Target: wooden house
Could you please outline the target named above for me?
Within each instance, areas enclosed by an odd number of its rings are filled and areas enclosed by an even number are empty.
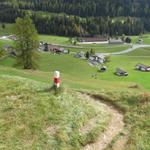
[[[122,69],[118,68],[117,67],[115,74],[119,76],[128,76],[128,73]]]
[[[76,58],[86,59],[85,58],[85,52],[81,51],[77,53],[73,56]]]
[[[59,54],[64,53],[65,53],[69,52],[63,48],[56,45],[48,44],[48,51],[52,52],[53,53]],[[66,52],[66,51],[67,51],[68,52]]]
[[[123,44],[124,42],[120,39],[109,39],[109,44]]]
[[[84,44],[85,43],[86,44],[91,43],[89,44],[103,43],[108,43],[108,38],[106,37],[98,36],[96,37],[81,37],[79,40],[80,42]]]
[[[93,56],[89,56],[91,57],[89,59],[92,61],[96,61],[94,62],[100,63],[100,64],[105,62],[105,56],[103,55],[97,54]]]
[[[141,64],[137,64],[135,67],[136,71],[137,70],[148,72],[150,71],[150,66],[148,66]]]

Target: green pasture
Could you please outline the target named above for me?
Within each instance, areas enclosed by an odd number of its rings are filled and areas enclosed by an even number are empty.
[[[150,90],[150,84],[146,81],[150,80],[150,75],[148,72],[144,72],[136,71],[134,68],[137,63],[142,63],[146,65],[150,65],[150,57],[142,57],[136,56],[138,57],[120,56],[111,56],[111,61],[105,65],[108,67],[108,71],[104,73],[102,73],[98,72],[98,68],[92,67],[88,64],[86,60],[81,60],[73,57],[73,55],[55,55],[47,53],[40,53],[40,58],[38,62],[39,67],[37,71],[34,71],[30,72],[32,76],[32,78],[38,78],[43,81],[47,82],[51,80],[52,78],[52,74],[54,70],[58,70],[61,71],[62,75],[62,79],[64,83],[68,86],[72,87],[76,87],[91,88],[99,89],[103,87],[104,88],[118,88],[119,86],[123,88],[128,88],[128,86],[135,84],[140,84],[138,85],[148,90]],[[6,70],[3,68],[6,71],[2,71],[2,73],[11,74],[11,70],[9,73],[9,68],[7,67],[13,67],[14,61],[15,63],[14,58],[7,57],[0,61],[0,65],[7,68]],[[124,69],[129,73],[129,77],[119,77],[115,75],[114,76],[115,69],[118,67]],[[96,79],[92,78],[93,73],[94,74],[98,75]],[[26,72],[25,75],[27,75]]]
[[[141,56],[149,57],[150,55],[150,47],[146,47],[144,48],[140,48],[133,51],[129,53],[124,54],[124,55],[129,56],[139,56],[143,57]]]
[[[39,35],[39,40],[42,41],[46,42],[50,44],[59,44],[66,45],[70,44],[69,38],[67,37],[60,36],[46,35]]]
[[[14,24],[10,24],[6,23],[6,25],[4,22],[5,28],[2,28],[2,23],[0,23],[0,36],[8,35],[13,34]]]
[[[0,38],[0,48],[2,48],[7,45],[13,45],[13,41],[9,40],[4,40],[6,39],[1,40]]]
[[[130,36],[132,40],[132,43],[136,43],[138,41],[139,37],[143,40],[143,44],[150,44],[150,34],[144,34],[140,36]]]
[[[67,48],[71,51],[76,52],[85,51],[83,52],[90,51],[92,48],[95,52],[100,53],[110,53],[122,51],[127,49],[131,46],[127,45],[111,45],[107,44],[103,45],[98,44],[94,45],[96,44],[92,44],[90,45],[82,45],[82,48]]]

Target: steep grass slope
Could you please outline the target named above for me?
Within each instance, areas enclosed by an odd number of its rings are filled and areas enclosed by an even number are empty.
[[[100,132],[104,130],[105,126],[109,120],[109,115],[106,110],[104,110],[103,106],[99,106],[95,103],[87,100],[83,98],[78,97],[78,94],[72,91],[62,93],[56,97],[50,93],[45,91],[48,87],[48,85],[42,83],[19,77],[0,76],[0,135],[0,148],[5,150],[20,149],[42,149],[47,150],[51,149],[64,150],[76,150],[80,149],[82,143],[86,144],[86,142],[94,141],[96,137]],[[88,121],[97,116],[97,122],[95,126],[89,131],[85,134],[80,134],[80,130]]]

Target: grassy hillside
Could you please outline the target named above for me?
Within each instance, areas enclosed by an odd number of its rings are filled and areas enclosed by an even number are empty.
[[[140,48],[133,51],[129,53],[128,53],[124,55],[131,56],[144,56],[149,57],[150,55],[150,48],[148,47],[146,48]]]
[[[135,50],[136,55],[130,55],[112,56],[110,62],[106,64],[108,68],[108,71],[104,73],[99,73],[97,68],[92,67],[84,60],[74,58],[73,55],[54,55],[46,53],[40,53],[40,57],[38,61],[39,67],[37,70],[23,70],[18,67],[12,66],[15,62],[14,58],[8,57],[0,60],[0,103],[1,101],[0,118],[1,126],[0,130],[1,136],[0,141],[2,141],[0,145],[3,149],[36,149],[37,147],[40,149],[47,149],[52,146],[57,149],[64,150],[72,149],[77,150],[81,148],[81,145],[95,140],[98,134],[104,129],[104,125],[108,123],[109,119],[109,114],[100,106],[96,107],[97,103],[90,102],[85,99],[85,97],[80,97],[78,93],[74,92],[72,89],[82,90],[85,89],[90,93],[95,93],[102,99],[114,105],[124,112],[125,117],[124,120],[126,125],[125,130],[128,134],[128,142],[125,149],[130,150],[135,150],[140,149],[145,150],[149,150],[150,141],[149,136],[149,128],[150,122],[149,118],[150,114],[150,97],[148,92],[150,91],[150,85],[149,83],[150,77],[149,73],[141,72],[134,70],[134,66],[138,63],[150,64],[150,58],[147,47],[145,51],[145,49],[137,53],[140,50]],[[56,97],[44,90],[48,87],[52,85],[53,73],[54,70],[60,70],[61,72],[62,84],[65,90],[60,96]],[[91,119],[97,115],[99,121],[96,125],[95,128],[85,135],[79,134],[79,129]],[[113,74],[117,66],[120,67],[128,71],[129,75],[128,77],[118,77]],[[111,150],[111,147],[116,139],[125,134],[121,133],[117,138],[113,140],[108,149]],[[97,74],[97,78],[92,78],[92,74]]]
[[[99,53],[97,52],[102,53],[109,53],[122,51],[127,49],[131,46],[127,45],[116,45],[102,44],[95,44],[97,45],[93,44],[89,45],[88,44],[86,45],[78,45],[82,47],[80,48],[67,48],[70,50],[74,52],[76,52],[85,51],[83,52],[90,51],[92,48],[95,52]]]
[[[72,54],[68,55],[55,55],[43,52],[39,53],[38,67],[37,70],[23,70],[18,66],[14,66],[15,62],[15,57],[6,57],[0,60],[0,143],[0,149],[4,150],[31,149],[50,150],[53,146],[53,150],[80,150],[83,145],[96,141],[97,136],[106,129],[112,115],[99,102],[88,100],[86,96],[80,95],[78,91],[82,91],[94,94],[101,100],[107,102],[109,107],[114,106],[124,114],[125,130],[115,137],[107,150],[112,150],[112,146],[118,138],[122,137],[127,134],[128,139],[125,150],[149,150],[150,144],[150,118],[150,83],[150,73],[137,71],[133,67],[138,63],[142,63],[150,66],[150,48],[141,48],[129,53],[118,56],[111,56],[110,62],[106,64],[108,70],[104,73],[100,73],[97,68],[90,66],[87,61],[74,58]],[[72,52],[81,51],[86,51],[92,48],[97,52],[116,52],[124,50],[131,46],[127,45],[113,45],[103,44],[81,45],[77,44],[78,48],[69,48]],[[59,95],[55,95],[48,90],[53,84],[53,72],[58,69],[61,73],[62,88],[63,90]],[[40,35],[40,41],[64,45],[71,45],[68,37]],[[96,119],[95,126],[83,135],[80,131],[92,118]],[[118,67],[125,69],[130,75],[126,77],[119,77],[114,75],[115,69]],[[0,29],[0,36],[10,34],[12,34],[13,28],[11,24],[6,24],[5,30]],[[12,40],[0,40],[0,48],[6,45],[13,45]],[[148,34],[142,37],[145,44],[150,44],[150,39]],[[133,35],[133,43],[135,43],[138,37]],[[97,76],[94,79],[93,75]]]
[[[145,150],[149,150],[150,146],[150,132],[149,128],[150,124],[150,117],[149,119],[150,113],[150,94],[146,92],[142,92],[140,91],[136,92],[134,89],[124,90],[118,88],[118,90],[103,90],[96,92],[95,92],[98,98],[99,97],[110,103],[116,106],[121,109],[124,113],[125,128],[125,132],[121,134],[119,135],[121,136],[116,137],[108,147],[107,150],[112,150],[112,147],[116,140],[122,137],[127,134],[128,136],[128,141],[125,147],[123,148],[126,150],[139,150],[137,149]],[[120,147],[117,147],[119,148],[114,150],[120,150]]]
[[[45,82],[51,82],[53,75],[52,75],[54,70],[59,70],[61,71],[62,81],[66,86],[69,86],[75,88],[93,89],[110,88],[117,88],[118,86],[122,88],[127,88],[131,85],[134,84],[134,80],[130,81],[126,80],[126,82],[124,82],[124,78],[120,78],[116,76],[113,74],[115,67],[115,66],[111,69],[110,67],[107,73],[99,73],[97,68],[93,67],[90,66],[86,61],[87,60],[82,60],[74,58],[72,55],[47,55],[47,53],[41,53],[41,57],[38,62],[39,63],[39,67],[37,71],[26,71],[18,70],[10,68],[6,68],[8,67],[12,67],[15,62],[14,58],[12,58],[8,57],[0,61],[1,69],[1,73],[9,74],[14,75],[18,74],[21,76],[25,77],[29,74],[31,74],[33,79],[36,79],[41,80]],[[96,79],[92,77],[93,74],[97,74],[97,78]],[[108,78],[106,80],[105,76],[106,77]],[[113,62],[112,60],[111,63]],[[118,66],[117,64],[116,67]]]
[[[108,68],[108,71],[104,73],[100,73],[98,72],[98,68],[92,67],[88,64],[86,60],[82,60],[74,58],[72,55],[53,55],[45,53],[41,53],[40,58],[38,62],[39,66],[38,71],[39,69],[39,72],[33,71],[33,78],[39,76],[41,76],[41,80],[50,81],[52,77],[52,74],[54,70],[60,70],[62,74],[62,78],[64,83],[68,86],[82,88],[99,89],[103,87],[104,88],[117,88],[119,87],[124,88],[128,88],[130,85],[137,84],[141,87],[148,89],[146,90],[150,90],[150,86],[148,82],[146,81],[150,80],[150,77],[148,72],[144,72],[136,71],[134,68],[137,63],[142,63],[148,65],[150,64],[150,57],[142,57],[136,56],[138,57],[120,56],[112,56],[110,62],[106,64]],[[118,67],[122,68],[129,72],[129,76],[127,77],[119,77],[114,75],[115,69]],[[0,65],[7,67],[12,67],[14,63],[14,58],[12,58],[8,57],[0,61]],[[92,74],[97,74],[97,78],[96,79],[92,78]],[[6,74],[9,73],[9,69],[6,69]]]
[[[6,45],[13,45],[13,41],[9,40],[0,40],[0,48],[2,48]]]
[[[37,147],[41,149],[47,149],[51,147],[62,150],[71,149],[77,150],[81,147],[81,143],[86,143],[90,141],[94,141],[97,135],[104,129],[104,125],[108,123],[109,119],[109,115],[106,110],[103,109],[103,107],[91,101],[87,101],[86,97],[80,97],[79,94],[71,90],[65,90],[65,92],[58,96],[55,96],[45,90],[50,86],[41,82],[36,82],[32,80],[14,76],[14,74],[11,74],[13,70],[10,69],[10,74],[13,76],[0,75],[0,98],[1,105],[0,114],[1,126],[0,131],[1,135],[0,140],[2,141],[0,145],[3,149],[17,149],[15,148],[24,149],[36,149]],[[142,91],[138,91],[133,88],[128,89],[104,89],[102,88],[97,91],[92,90],[87,91],[98,96],[103,100],[107,101],[117,107],[124,112],[125,116],[124,120],[126,124],[124,132],[116,137],[109,146],[108,149],[111,150],[111,147],[117,138],[123,137],[126,132],[128,135],[128,142],[125,149],[132,150],[136,150],[139,148],[145,150],[149,150],[150,141],[149,136],[149,126],[150,122],[149,118],[150,112],[150,97],[148,93]],[[94,130],[91,130],[89,134],[83,135],[79,134],[79,129],[90,119],[97,116],[99,121],[97,125]],[[19,71],[23,74],[32,78],[33,73],[26,71]],[[0,74],[5,74],[4,70],[4,72]]]
[[[40,40],[51,44],[60,44],[65,45],[70,44],[69,39],[70,38],[66,37],[61,36],[63,37],[59,36],[45,35],[40,35],[39,38]]]
[[[13,30],[14,24],[7,24],[9,23],[4,24],[5,26],[6,27],[2,28],[2,23],[0,23],[0,36],[13,34]]]
[[[71,149],[78,150],[81,146],[81,142],[84,138],[84,143],[95,140],[96,135],[100,133],[104,129],[104,125],[108,124],[109,118],[109,114],[99,104],[98,108],[96,103],[88,101],[86,99],[79,97],[77,93],[72,91],[66,91],[59,96],[55,96],[51,93],[45,91],[49,86],[40,82],[37,82],[23,78],[17,77],[9,77],[11,76],[0,76],[0,101],[1,105],[0,110],[0,131],[1,135],[0,140],[0,148],[9,150],[14,149],[49,149],[51,146],[54,149],[62,150]],[[79,133],[79,129],[90,119],[96,117],[97,117],[98,121],[95,127],[87,133],[83,135]]]
[[[143,44],[150,44],[150,34],[145,34],[141,36],[131,36],[132,42],[132,43],[136,43],[138,41],[139,37],[141,37],[139,38],[143,40]]]

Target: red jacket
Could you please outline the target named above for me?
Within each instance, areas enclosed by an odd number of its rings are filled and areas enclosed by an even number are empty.
[[[54,82],[55,84],[60,83],[60,78],[54,78]]]

